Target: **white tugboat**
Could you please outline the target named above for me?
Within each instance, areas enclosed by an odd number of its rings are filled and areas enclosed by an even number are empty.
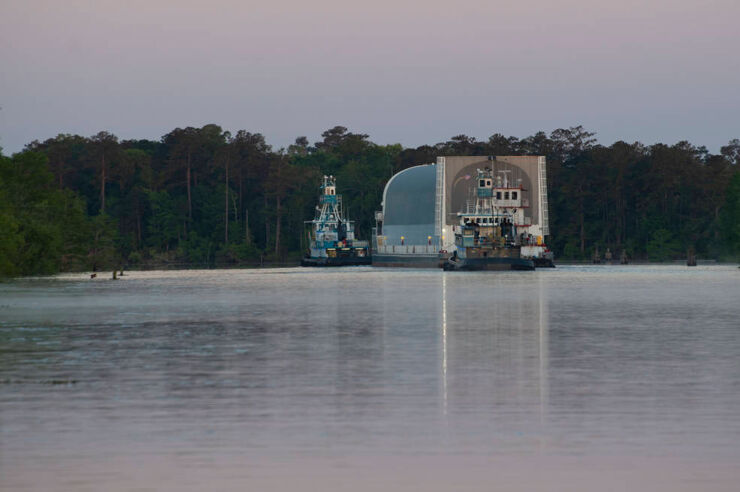
[[[494,177],[490,168],[477,170],[476,183],[474,197],[466,203],[465,210],[458,213],[459,223],[454,229],[456,250],[443,265],[444,270],[532,270],[536,267],[533,257],[535,248],[543,248],[541,242],[527,233],[528,224],[523,210],[528,204],[521,194],[525,191],[521,185],[510,182],[506,171],[502,171]]]
[[[355,238],[354,223],[343,214],[341,195],[336,195],[336,180],[334,176],[323,176],[320,199],[316,209],[316,214],[314,220],[304,222],[310,226],[309,234],[309,248],[301,262],[301,266],[333,266],[370,265],[371,259],[367,241],[359,241]]]

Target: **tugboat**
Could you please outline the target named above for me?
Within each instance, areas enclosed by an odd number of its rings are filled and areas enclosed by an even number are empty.
[[[301,262],[301,266],[335,266],[368,265],[372,262],[369,253],[369,245],[367,241],[359,241],[355,239],[354,223],[346,218],[343,212],[341,195],[336,195],[336,180],[334,176],[323,176],[319,201],[314,220],[304,222],[311,227],[308,232],[309,240],[309,248]]]
[[[535,270],[534,259],[522,256],[522,247],[536,245],[537,241],[525,232],[527,227],[522,209],[527,206],[522,196],[523,189],[521,185],[515,186],[509,182],[506,171],[502,171],[495,179],[490,168],[477,169],[475,194],[472,200],[468,200],[465,210],[458,213],[459,225],[454,228],[456,249],[442,265],[443,270]]]

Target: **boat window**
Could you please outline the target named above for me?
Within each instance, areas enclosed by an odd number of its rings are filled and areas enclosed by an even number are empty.
[[[486,180],[486,186],[489,186],[490,187],[492,183],[491,180]]]
[[[480,180],[479,187],[484,187],[485,185],[485,180]]]
[[[515,200],[517,199],[517,192],[512,192],[512,199]]]
[[[504,199],[507,200],[509,199],[509,192],[507,191],[508,192],[504,192]]]
[[[496,193],[496,199],[499,200],[501,199],[501,193],[500,191]]]

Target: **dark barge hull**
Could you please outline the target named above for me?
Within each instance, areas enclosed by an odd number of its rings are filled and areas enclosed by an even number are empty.
[[[372,265],[376,267],[389,267],[412,268],[440,268],[441,262],[439,255],[435,254],[431,255],[419,254],[391,255],[393,254],[374,254],[372,257]]]
[[[485,258],[464,260],[459,259],[456,264],[446,268],[445,265],[450,262],[444,257],[437,255],[411,254],[373,254],[372,259],[372,266],[379,267],[418,268],[442,268],[448,270],[495,270],[499,271],[522,270],[532,270],[536,268],[555,268],[555,266],[550,258],[544,258],[525,259],[519,258]]]
[[[552,259],[544,257],[535,257],[537,258],[533,258],[534,266],[537,268],[555,268],[555,266]]]
[[[501,257],[488,257],[486,258],[476,258],[464,259],[460,258],[455,261],[448,261],[444,263],[443,268],[446,271],[503,271],[520,270],[527,271],[536,269],[533,261],[529,259]]]
[[[371,257],[365,256],[367,257],[339,257],[331,258],[327,257],[313,258],[303,258],[301,261],[301,266],[318,267],[335,267],[346,266],[371,265]]]

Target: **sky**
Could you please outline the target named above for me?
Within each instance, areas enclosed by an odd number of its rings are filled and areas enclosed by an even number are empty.
[[[408,147],[441,142],[461,133],[484,140],[495,133],[525,137],[539,131],[581,125],[597,134],[600,143],[608,145],[618,140],[671,144],[684,139],[715,152],[733,138],[740,138],[740,0],[445,0],[302,1],[200,0],[0,0],[0,147],[9,155],[35,139],[43,140],[64,132],[89,136],[106,129],[121,138],[159,139],[174,128],[215,123],[232,132],[240,129],[263,133],[274,147],[286,146],[301,134],[316,142],[324,130],[340,124],[381,144],[400,143]]]

